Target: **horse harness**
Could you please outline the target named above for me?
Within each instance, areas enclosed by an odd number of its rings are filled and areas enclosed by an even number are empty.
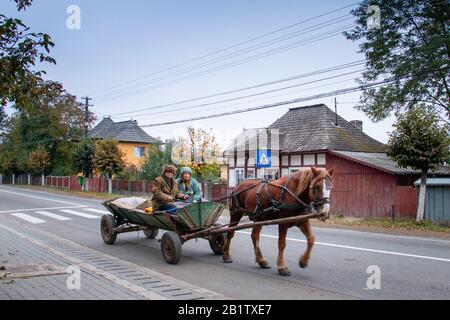
[[[266,180],[262,180],[257,184],[244,189],[232,195],[237,205],[237,210],[240,212],[248,215],[250,219],[257,217],[264,217],[271,213],[278,212],[282,210],[297,211],[302,211],[306,209],[312,210],[313,209],[317,210],[317,206],[329,203],[329,197],[315,198],[311,204],[307,204],[300,199],[296,194],[287,188],[293,177],[291,174],[285,185],[282,186]],[[256,187],[258,187],[256,194],[256,208],[252,211],[248,210],[240,206],[239,199],[239,195],[243,192]],[[268,189],[269,184],[281,189],[279,200],[275,200],[271,195]],[[261,192],[264,190],[269,199],[270,205],[265,209],[261,200]],[[296,204],[290,204],[282,203],[286,192],[290,194],[296,201]],[[308,188],[313,189],[312,185]],[[329,179],[327,176],[323,179]]]

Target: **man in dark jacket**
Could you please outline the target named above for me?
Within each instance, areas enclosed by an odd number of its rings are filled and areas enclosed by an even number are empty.
[[[175,180],[174,181],[174,176],[177,170],[175,166],[166,164],[163,168],[162,175],[155,179],[152,192],[153,192],[152,205],[154,210],[169,210],[175,207],[172,203],[177,199],[181,199],[185,200],[189,197],[179,191],[178,186]]]

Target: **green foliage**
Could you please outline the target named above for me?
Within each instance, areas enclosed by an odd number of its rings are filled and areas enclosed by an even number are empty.
[[[124,170],[117,175],[118,179],[128,180],[132,181],[136,181],[141,179],[141,170],[139,170],[139,168],[132,164],[130,165],[125,167]]]
[[[120,173],[124,168],[123,154],[120,150],[118,146],[118,141],[110,139],[104,140],[99,140],[95,142],[94,164],[95,170],[109,178],[113,176],[112,175]]]
[[[154,145],[150,146],[149,151],[145,159],[144,163],[142,167],[142,178],[146,180],[153,180],[157,177],[161,175],[162,167],[163,169],[164,164],[172,164],[172,158],[171,156],[172,152],[172,148],[174,144],[174,140],[165,140],[165,147],[163,151],[158,145]]]
[[[50,155],[50,161],[49,172],[57,171],[59,174],[66,175],[73,173],[73,169],[71,165],[74,145],[73,141],[79,141],[83,133],[84,117],[82,105],[77,101],[75,96],[71,95],[50,83],[46,83],[34,90],[40,94],[36,96],[30,96],[15,105],[16,112],[6,121],[2,135],[2,141],[4,152],[10,153],[10,158],[14,160],[16,170],[25,171],[25,166],[29,153],[39,148],[46,150]],[[89,119],[91,124],[94,120],[92,113]]]
[[[220,167],[217,161],[217,156],[221,154],[220,148],[216,140],[211,131],[206,131],[202,129],[196,129],[192,127],[188,127],[188,138],[180,137],[175,144],[173,153],[175,162],[180,166],[189,166],[193,171],[193,175],[197,180],[202,181],[206,180],[216,182],[220,182]]]
[[[54,44],[48,34],[31,32],[27,26],[19,19],[9,18],[0,13],[0,106],[4,106],[9,102],[17,102],[22,100],[23,96],[35,95],[34,88],[42,82],[42,76],[45,72],[37,69],[37,63],[46,62],[52,64],[56,63],[54,59],[49,55],[50,49]],[[31,5],[32,0],[15,0],[18,11],[22,10]]]
[[[0,132],[1,132],[3,128],[6,123],[7,116],[5,111],[2,109],[4,108],[0,108]]]
[[[90,177],[93,175],[94,165],[94,160],[95,146],[92,140],[83,140],[79,143],[78,143],[74,151],[73,158],[74,163],[74,167],[78,172],[82,172],[84,177]]]
[[[15,168],[15,160],[12,156],[12,154],[4,151],[0,147],[0,173],[7,174],[9,174],[13,172]]]
[[[48,152],[42,148],[39,148],[28,155],[27,163],[27,167],[30,172],[37,174],[43,174],[45,170],[49,167],[50,163],[50,156]]]
[[[345,33],[347,39],[360,42],[360,52],[364,53],[367,61],[365,70],[360,81],[363,84],[394,77],[396,80],[382,87],[368,89],[363,92],[359,109],[363,111],[373,120],[378,121],[387,117],[394,111],[402,111],[410,109],[418,103],[424,103],[437,107],[449,117],[450,113],[449,101],[450,97],[449,80],[450,44],[450,2],[446,0],[364,0],[352,12],[356,19],[356,27],[350,32]],[[370,15],[367,11],[369,5],[377,5],[381,11],[381,29],[369,28],[367,22]]]
[[[423,105],[420,105],[413,108],[404,114],[399,114],[397,122],[394,125],[395,131],[390,134],[386,153],[402,167],[409,167],[426,172],[430,169],[435,169],[437,165],[441,165],[450,160],[449,149],[450,145],[449,132],[450,127],[446,124],[440,124],[438,115],[434,110]]]

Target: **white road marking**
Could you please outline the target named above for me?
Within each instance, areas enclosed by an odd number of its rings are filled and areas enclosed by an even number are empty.
[[[91,219],[97,219],[100,217],[92,215],[76,211],[72,210],[59,210],[59,211],[70,214],[86,218]]]
[[[77,258],[73,257],[62,251],[52,247],[36,239],[34,239],[13,229],[7,227],[0,224],[0,228],[8,231],[34,244],[55,255],[60,257],[81,268],[97,274],[98,275],[124,288],[134,292],[142,296],[147,299],[152,300],[167,300],[169,299],[161,295],[146,288],[137,285],[119,277],[115,275],[83,261]],[[115,261],[121,261],[117,257]]]
[[[66,206],[64,207],[52,207],[38,208],[34,208],[20,209],[8,210],[0,211],[0,214],[5,213],[21,212],[26,211],[46,210],[50,210],[69,209],[81,209],[85,207],[86,206]]]
[[[63,203],[75,206],[81,206],[78,204],[65,201],[46,198],[39,196],[34,196],[24,193],[15,192],[11,191],[8,191],[0,189],[0,193],[1,192],[18,195],[27,197],[31,198],[35,198],[41,200],[51,201],[54,202]]]
[[[26,214],[22,213],[13,213],[15,214],[11,214],[16,217],[24,220],[33,224],[45,223],[47,221],[42,220]]]
[[[59,215],[45,211],[34,211],[38,214],[46,216],[57,220],[64,221],[72,220],[73,219],[63,216]]]
[[[394,255],[408,257],[421,259],[438,261],[445,262],[450,262],[450,259],[429,256],[417,255],[391,251],[379,250],[367,248],[342,245],[340,245],[331,243],[315,242],[315,245],[318,245],[334,247],[346,249],[363,251],[370,252],[385,254],[390,255]],[[289,238],[285,238],[290,241],[306,243],[306,240],[304,240],[293,238]],[[278,236],[262,234],[260,236],[269,238],[278,239]],[[251,232],[241,231],[235,231],[239,233],[251,235]]]
[[[110,214],[110,212],[106,210],[101,210],[90,208],[84,208],[83,210],[92,212],[97,213],[106,214]]]

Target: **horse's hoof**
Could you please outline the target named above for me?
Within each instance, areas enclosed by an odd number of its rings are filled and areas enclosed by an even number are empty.
[[[223,258],[222,262],[225,263],[231,263],[234,261],[230,258]]]
[[[278,269],[278,272],[280,276],[290,276],[291,274],[291,272],[287,269],[289,268],[284,268],[286,269]]]
[[[299,266],[304,269],[305,268],[308,266],[308,263],[301,260],[299,262]]]
[[[259,262],[258,261],[259,266],[263,269],[270,269],[271,267],[268,262],[269,261],[264,260]]]

